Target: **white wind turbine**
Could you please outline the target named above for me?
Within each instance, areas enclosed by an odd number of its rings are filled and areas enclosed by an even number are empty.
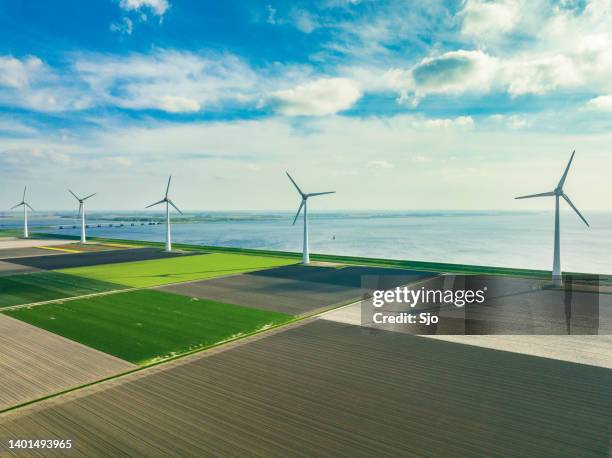
[[[297,190],[301,197],[301,203],[296,214],[293,223],[294,226],[303,207],[304,210],[303,215],[304,224],[303,235],[303,255],[302,264],[309,264],[309,252],[308,229],[307,204],[308,197],[311,197],[335,193],[335,191],[312,193],[304,193],[299,187],[288,172],[285,172]]]
[[[69,191],[75,198],[79,203],[79,216],[81,220],[81,236],[80,243],[85,245],[86,241],[86,234],[85,213],[85,207],[84,202],[88,199],[97,194],[95,193],[91,194],[83,198],[78,197],[73,191],[69,189]]]
[[[24,216],[24,222],[23,235],[24,239],[29,237],[28,224],[28,208],[33,211],[35,210],[25,201],[26,196],[27,186],[25,186],[23,194],[22,201],[11,208],[12,209],[14,209],[20,206],[23,206]]]
[[[589,228],[590,227],[588,222],[574,205],[568,196],[564,193],[563,188],[566,179],[576,151],[573,151],[565,170],[557,186],[553,191],[531,195],[516,197],[516,199],[522,199],[540,197],[551,196],[555,196],[555,224],[554,247],[554,251],[552,277],[553,286],[559,287],[562,286],[562,275],[560,263],[560,226],[559,203],[559,199],[563,198]]]
[[[170,213],[169,206],[171,205],[177,211],[181,214],[183,213],[173,202],[168,196],[172,176],[170,176],[168,182],[166,191],[165,196],[163,199],[148,206],[146,208],[152,207],[162,203],[166,203],[166,237],[165,252],[171,252],[172,250],[171,240]]]

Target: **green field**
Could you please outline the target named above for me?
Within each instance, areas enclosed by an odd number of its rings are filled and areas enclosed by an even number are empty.
[[[148,290],[133,291],[6,311],[8,315],[131,362],[139,364],[145,364],[210,345],[293,319],[290,315],[204,300],[199,300],[172,294]]]
[[[0,308],[10,306],[51,300],[96,293],[112,290],[122,289],[125,287],[98,280],[74,276],[56,272],[41,272],[37,273],[0,277]]]
[[[154,260],[64,269],[61,272],[97,280],[106,281],[133,287],[147,287],[171,283],[202,279],[276,267],[295,263],[295,261],[281,258],[236,254],[213,253],[215,254],[196,255]]]

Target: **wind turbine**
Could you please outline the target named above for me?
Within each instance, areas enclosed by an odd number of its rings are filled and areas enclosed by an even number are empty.
[[[311,197],[335,193],[335,191],[312,193],[305,193],[301,190],[297,184],[288,172],[285,172],[297,190],[301,197],[301,203],[295,216],[293,223],[294,226],[302,209],[304,209],[303,216],[304,223],[303,238],[303,253],[302,264],[309,264],[309,252],[308,229],[307,204],[308,197]]]
[[[166,237],[165,252],[172,252],[171,237],[170,217],[170,213],[169,206],[171,205],[177,211],[181,214],[183,213],[173,202],[168,196],[172,176],[170,176],[168,182],[165,197],[161,200],[146,207],[149,208],[157,205],[162,203],[166,203]]]
[[[24,216],[24,224],[23,235],[24,239],[29,237],[28,224],[28,208],[33,211],[35,210],[25,201],[26,196],[27,186],[25,186],[23,192],[22,201],[11,208],[12,209],[14,209],[20,206],[23,206]]]
[[[97,194],[95,193],[91,194],[83,198],[78,197],[73,191],[69,189],[69,192],[76,198],[79,203],[79,216],[81,219],[81,238],[80,243],[85,245],[86,241],[86,235],[85,214],[85,209],[84,202],[88,199]]]
[[[553,286],[558,287],[562,287],[562,274],[560,264],[560,225],[559,204],[560,198],[563,198],[589,228],[590,226],[586,219],[582,215],[572,202],[568,196],[564,193],[563,188],[566,179],[576,151],[573,151],[565,170],[557,186],[553,191],[531,195],[516,197],[516,199],[522,199],[540,197],[555,196],[555,224],[554,247],[554,251],[552,277]]]

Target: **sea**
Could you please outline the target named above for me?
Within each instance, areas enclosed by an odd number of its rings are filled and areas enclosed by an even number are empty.
[[[521,268],[551,269],[553,249],[554,212],[452,211],[382,212],[378,211],[309,213],[310,253],[317,253]],[[301,218],[292,226],[294,214],[290,212],[246,212],[214,212],[192,213],[173,220],[172,237],[174,242],[204,245],[291,251],[302,251],[303,223]],[[567,271],[612,275],[612,212],[584,212],[592,227],[586,227],[574,213],[561,212],[561,254],[562,270]],[[88,217],[88,235],[113,238],[149,241],[164,241],[165,227],[161,213],[89,212]],[[43,215],[31,214],[30,225],[34,232],[79,235],[79,222],[75,214],[67,212],[48,212]],[[19,228],[22,224],[22,215],[15,213],[0,214],[0,228]]]

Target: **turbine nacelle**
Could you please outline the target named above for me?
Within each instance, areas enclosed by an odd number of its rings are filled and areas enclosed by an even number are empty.
[[[80,204],[82,204],[88,199],[96,195],[96,193],[93,193],[85,197],[81,198],[76,195],[73,191],[69,189],[69,191],[75,198]]]
[[[33,211],[35,211],[25,199],[26,197],[27,185],[24,189],[22,199],[20,202],[12,207],[11,206],[11,210],[17,208],[21,206],[24,206],[28,208]]]
[[[568,195],[564,193],[563,188],[569,171],[575,155],[575,151],[573,151],[569,161],[561,178],[557,186],[553,191],[536,194],[521,196],[514,198],[517,199],[524,199],[540,197],[550,197],[563,198],[568,204],[576,213],[585,224],[589,227],[591,227],[587,221],[576,207],[572,202]]]
[[[169,190],[172,176],[170,176],[168,181],[167,186],[166,192],[164,198],[159,201],[147,206],[147,207],[144,208],[150,208],[158,205],[163,203],[167,203],[173,207],[173,208],[181,214],[183,214],[183,213],[174,203],[168,196],[169,194]]]
[[[304,193],[300,188],[295,181],[287,171],[286,173],[287,175],[300,195],[302,199],[299,207],[292,224],[294,225],[302,210],[308,198],[322,195],[331,194],[335,193],[335,191],[322,192],[310,193]]]

